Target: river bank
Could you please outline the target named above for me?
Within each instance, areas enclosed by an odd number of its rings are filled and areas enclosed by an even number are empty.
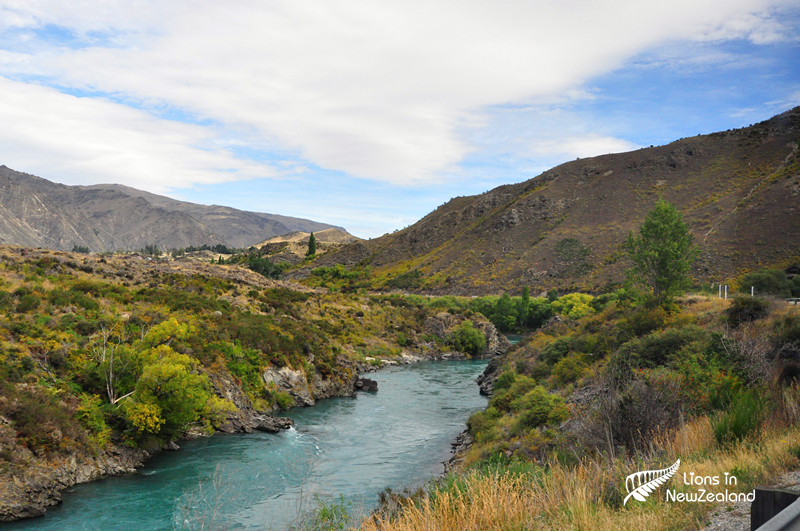
[[[201,489],[207,496],[218,488],[227,492],[222,498],[226,522],[261,529],[282,529],[298,516],[298,503],[302,509],[314,508],[314,494],[336,502],[341,493],[349,507],[367,513],[378,502],[378,494],[388,487],[398,490],[406,486],[417,486],[442,473],[442,462],[448,458],[451,441],[458,435],[470,413],[485,407],[486,399],[479,394],[474,380],[486,364],[485,359],[448,362],[426,362],[390,367],[370,375],[378,382],[380,392],[320,401],[315,407],[291,409],[286,415],[294,421],[294,428],[276,433],[224,434],[184,442],[182,452],[162,452],[149,460],[139,472],[70,488],[63,495],[64,503],[47,511],[41,518],[0,525],[0,529],[50,531],[97,529],[112,531],[130,529],[131,518],[139,518],[134,527],[144,529],[172,529],[173,521]],[[274,514],[289,516],[284,521]]]
[[[59,491],[76,483],[127,472],[164,447],[175,449],[182,437],[199,437],[215,432],[276,431],[291,424],[272,415],[292,407],[313,405],[325,398],[355,395],[360,375],[377,367],[441,358],[498,354],[506,348],[493,326],[479,314],[403,298],[327,292],[270,280],[241,267],[153,263],[122,255],[98,256],[0,246],[0,521],[37,515],[59,500]]]
[[[63,502],[62,491],[76,485],[131,473],[145,466],[149,459],[160,451],[178,450],[187,441],[209,435],[199,430],[189,430],[179,442],[170,441],[162,447],[133,449],[114,442],[96,454],[83,450],[59,460],[39,459],[29,451],[18,457],[18,461],[26,462],[29,466],[4,474],[0,479],[0,520],[11,521],[41,516],[50,508]],[[353,397],[367,379],[361,379],[360,374],[372,374],[382,369],[433,361],[462,361],[469,358],[464,353],[440,349],[432,342],[417,342],[413,351],[403,350],[400,356],[390,359],[377,359],[371,363],[358,363],[340,360],[347,369],[347,377],[332,383],[323,379],[318,372],[310,382],[302,372],[290,370],[268,372],[265,378],[291,397],[300,406],[312,407],[320,400],[342,397]],[[232,403],[236,407],[217,428],[217,433],[252,433],[256,431],[274,433],[291,428],[294,423],[291,417],[275,417],[273,413],[257,410],[237,383],[226,374],[209,374],[216,394]],[[508,349],[508,341],[489,323],[480,323],[481,330],[486,336],[485,358],[493,358]],[[452,324],[450,316],[436,318],[445,321],[443,330],[447,331]]]

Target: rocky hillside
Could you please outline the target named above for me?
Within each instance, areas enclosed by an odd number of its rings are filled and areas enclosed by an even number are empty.
[[[404,230],[372,240],[352,244],[337,253],[328,254],[294,275],[302,278],[314,267],[344,264],[349,268],[372,266],[371,286],[378,289],[394,288],[432,293],[477,294],[505,291],[518,292],[527,284],[536,292],[552,288],[593,290],[623,279],[627,263],[619,246],[630,230],[636,230],[660,196],[676,205],[682,212],[702,252],[693,273],[699,281],[721,281],[758,267],[788,263],[800,256],[800,160],[797,155],[800,136],[800,107],[746,128],[681,139],[667,145],[573,161],[554,168],[529,181],[503,186],[477,196],[455,198]]]
[[[0,166],[0,243],[65,250],[71,249],[76,245],[95,251],[112,251],[120,249],[140,249],[152,243],[163,249],[193,246],[223,244],[233,247],[247,247],[273,236],[298,230],[313,231],[328,229],[331,225],[298,218],[237,210],[229,207],[201,205],[179,201],[120,185],[66,186]]]

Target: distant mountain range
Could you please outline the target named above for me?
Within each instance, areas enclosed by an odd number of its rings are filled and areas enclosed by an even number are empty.
[[[349,267],[371,265],[373,287],[435,293],[466,294],[518,292],[526,285],[539,290],[557,288],[595,290],[622,280],[628,264],[621,245],[629,231],[636,230],[660,196],[681,210],[702,253],[693,273],[699,281],[724,281],[744,272],[769,265],[787,265],[800,260],[800,106],[764,122],[745,128],[681,139],[664,146],[567,162],[525,182],[503,186],[480,195],[455,198],[404,230],[372,240],[353,243],[336,252],[325,254],[308,267],[291,273],[294,278],[306,276],[312,267],[342,263]]]
[[[121,185],[107,184],[88,186],[70,186],[54,183],[48,180],[0,166],[0,243],[65,250],[78,246],[87,247],[92,251],[105,251],[141,249],[147,245],[156,244],[162,249],[221,244],[233,247],[248,247],[271,237],[295,231],[318,231],[338,227],[309,220],[272,214],[249,212],[221,206],[209,206],[180,201]]]

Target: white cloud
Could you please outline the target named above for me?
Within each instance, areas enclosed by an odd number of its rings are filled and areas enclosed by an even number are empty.
[[[765,105],[773,109],[776,109],[780,111],[784,111],[800,105],[800,88],[792,92],[782,99],[768,102]]]
[[[475,147],[460,133],[466,125],[476,125],[489,105],[550,99],[561,94],[577,98],[589,97],[580,86],[591,77],[617,69],[632,57],[667,41],[748,38],[757,43],[773,42],[787,33],[768,10],[791,1],[743,0],[536,1],[431,1],[324,0],[256,2],[252,0],[176,2],[124,1],[0,0],[5,25],[38,29],[52,23],[84,35],[103,33],[113,36],[114,47],[59,48],[46,39],[39,44],[46,51],[0,57],[5,74],[38,75],[64,86],[118,95],[147,108],[172,107],[235,130],[251,132],[247,141],[297,155],[298,160],[351,175],[401,184],[430,182],[451,171]],[[101,102],[86,127],[113,126],[115,133],[73,146],[76,151],[59,149],[57,138],[39,138],[33,146],[63,156],[68,151],[99,172],[117,167],[115,159],[98,153],[126,149],[123,127],[133,127],[132,138],[149,148],[135,148],[141,164],[150,156],[151,173],[162,172],[160,182],[179,187],[169,179],[225,179],[226,175],[204,169],[195,159],[197,136],[204,142],[217,131],[204,132],[188,126],[173,137],[169,154],[138,134],[152,125],[145,120],[116,121],[117,106]],[[615,138],[578,136],[549,147],[577,157],[596,149],[614,151],[631,147]],[[214,165],[223,160],[246,173],[260,171],[214,150]],[[42,137],[53,136],[45,130],[37,129]],[[32,125],[25,138],[34,140]],[[28,126],[15,122],[11,130]],[[28,109],[41,122],[41,113]]]
[[[213,146],[211,131],[199,126],[157,119],[144,112],[106,101],[65,95],[51,88],[17,82],[0,78],[0,119],[4,125],[0,129],[0,162],[14,169],[36,174],[70,184],[90,184],[100,182],[132,183],[150,191],[163,192],[172,187],[187,187],[197,184],[270,176],[276,173],[268,167],[237,159],[228,152]]]
[[[640,147],[623,139],[595,134],[588,134],[581,136],[568,136],[563,138],[542,140],[538,140],[530,146],[530,154],[536,156],[547,156],[567,160],[578,158],[584,158],[607,154],[631,151]]]

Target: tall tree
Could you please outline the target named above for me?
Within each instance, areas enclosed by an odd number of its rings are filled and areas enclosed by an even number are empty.
[[[647,215],[638,235],[629,233],[624,246],[634,264],[632,272],[633,277],[651,287],[654,295],[659,304],[666,302],[683,291],[691,282],[689,274],[691,266],[697,257],[699,251],[693,243],[693,237],[683,220],[681,213],[671,204],[660,198],[654,208]]]
[[[307,256],[311,257],[315,256],[316,250],[316,239],[314,234],[313,231],[310,235],[308,246]]]

